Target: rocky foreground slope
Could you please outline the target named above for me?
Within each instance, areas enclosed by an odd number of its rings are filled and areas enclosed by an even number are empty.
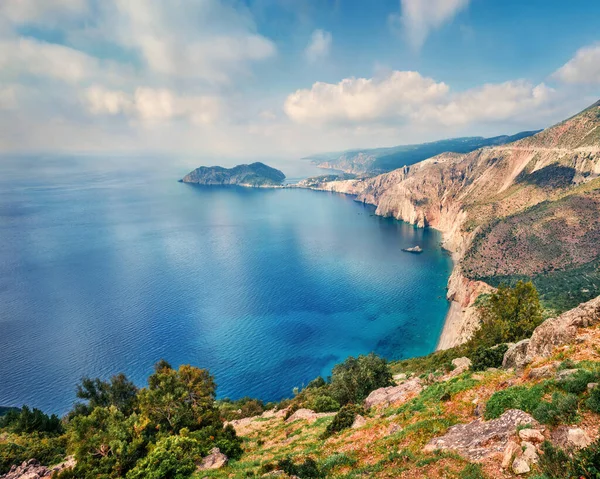
[[[454,254],[456,266],[449,283],[448,298],[456,303],[453,307],[454,317],[442,336],[441,346],[449,347],[464,341],[474,329],[476,317],[470,309],[477,296],[489,287],[526,277],[533,279],[547,307],[561,312],[600,294],[600,101],[574,117],[530,137],[502,146],[482,148],[467,154],[445,153],[373,178],[322,182],[312,187],[319,189],[355,195],[358,201],[375,205],[377,214],[440,230],[444,236],[444,246]]]

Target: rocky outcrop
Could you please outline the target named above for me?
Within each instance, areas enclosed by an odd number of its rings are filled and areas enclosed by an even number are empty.
[[[218,469],[224,467],[228,462],[228,458],[225,454],[221,453],[220,448],[214,447],[207,456],[203,458],[201,463],[197,467],[198,470],[207,470]]]
[[[530,415],[522,411],[513,409],[507,411],[498,418],[490,421],[485,422],[479,419],[467,424],[461,424],[451,427],[445,435],[431,440],[425,447],[425,452],[431,452],[435,450],[452,450],[470,460],[480,460],[493,454],[505,451],[509,438],[515,434],[518,426],[527,424],[537,426],[538,424]]]
[[[203,185],[235,185],[252,187],[275,186],[281,186],[286,176],[280,171],[259,162],[256,162],[248,165],[239,165],[229,169],[217,166],[209,167],[200,167],[196,169],[184,176],[181,182],[198,184]]]
[[[73,457],[69,457],[67,460],[55,466],[49,467],[41,465],[40,462],[35,459],[31,459],[18,466],[13,466],[7,474],[0,476],[0,479],[50,479],[56,471],[57,473],[67,469],[72,469],[75,465],[75,461]]]
[[[372,391],[366,399],[364,403],[365,408],[387,406],[393,404],[400,404],[405,402],[418,394],[424,389],[420,378],[413,378],[397,386],[393,386],[382,388]]]
[[[335,413],[317,413],[309,409],[301,408],[294,412],[286,421],[288,424],[297,420],[304,420],[310,423],[314,422],[318,419],[324,417],[330,417],[335,415]]]
[[[507,368],[512,367],[519,369],[530,363],[537,357],[549,357],[556,347],[571,343],[576,339],[578,328],[591,326],[600,322],[600,296],[556,317],[545,321],[535,329],[530,339],[523,340],[509,348],[504,355],[503,367]]]

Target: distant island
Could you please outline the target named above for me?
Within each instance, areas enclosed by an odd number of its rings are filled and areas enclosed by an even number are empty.
[[[254,163],[238,165],[232,168],[225,168],[217,166],[207,167],[203,166],[194,170],[183,177],[180,182],[204,185],[235,185],[247,187],[268,187],[281,186],[286,177],[283,172],[259,162]]]

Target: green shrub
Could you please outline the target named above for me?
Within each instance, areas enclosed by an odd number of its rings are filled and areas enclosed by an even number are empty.
[[[379,388],[389,386],[393,384],[391,371],[386,360],[372,353],[365,356],[362,355],[357,358],[351,357],[347,358],[343,363],[334,366],[331,378],[330,391],[333,398],[341,405],[352,403],[361,403],[368,395],[372,391]]]
[[[541,470],[548,479],[563,479],[570,465],[570,457],[562,449],[555,447],[548,441],[544,441],[541,447],[543,453],[539,457],[539,465]]]
[[[477,464],[467,464],[463,469],[460,474],[460,479],[485,479],[486,476],[484,474],[481,465]]]
[[[529,388],[522,386],[515,386],[502,390],[498,391],[492,395],[486,404],[485,417],[487,420],[497,418],[507,410],[512,409],[519,409],[531,413],[534,411],[539,404],[544,394],[547,387],[546,383],[542,383]]]
[[[575,394],[580,394],[587,390],[587,384],[596,381],[598,378],[597,374],[587,370],[580,369],[574,373],[561,380],[557,381],[557,386],[565,392]]]
[[[600,440],[598,440],[589,446],[579,451],[574,455],[572,468],[574,476],[583,478],[598,479],[600,478]]]
[[[0,442],[0,475],[6,473],[14,465],[18,465],[27,460],[34,458],[38,460],[43,464],[50,465],[63,461],[66,455],[66,439],[64,436],[56,437],[47,437],[37,434],[30,434],[32,435],[21,436],[15,439],[19,443],[10,441],[6,442]]]
[[[271,463],[265,464],[261,467],[260,474],[262,475],[277,470],[282,470],[289,476],[296,476],[302,479],[311,479],[324,477],[315,460],[311,458],[306,458],[301,464],[295,464],[292,459],[288,457],[279,461],[275,464]]]
[[[576,417],[578,400],[577,396],[570,394],[563,394],[555,391],[552,396],[552,402],[550,403],[543,401],[537,406],[533,412],[533,415],[535,419],[544,424],[555,425],[562,423],[571,423]]]
[[[321,469],[322,473],[326,476],[336,467],[349,466],[354,466],[357,461],[353,458],[344,453],[338,453],[330,456],[321,462]]]
[[[326,395],[321,395],[323,396],[318,396],[313,399],[310,404],[310,408],[316,412],[334,412],[340,410],[340,404],[331,397]]]
[[[334,417],[331,423],[326,428],[322,436],[324,439],[329,437],[338,432],[351,427],[357,415],[365,413],[362,407],[351,404],[343,406]]]
[[[589,397],[586,402],[586,406],[592,411],[600,414],[600,387],[597,387],[593,389],[592,390]]]
[[[482,371],[492,367],[495,368],[501,367],[504,355],[508,348],[507,344],[501,344],[495,347],[489,348],[481,346],[477,347],[471,356],[472,366],[473,371]]]

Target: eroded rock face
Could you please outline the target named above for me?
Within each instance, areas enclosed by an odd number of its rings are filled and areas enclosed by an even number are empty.
[[[208,456],[204,457],[200,465],[198,465],[198,470],[205,470],[218,469],[225,466],[229,460],[225,454],[221,453],[219,448],[213,448],[210,452]]]
[[[530,415],[522,411],[514,409],[507,411],[498,418],[490,421],[484,422],[479,419],[467,424],[461,424],[451,427],[445,435],[431,440],[425,447],[425,452],[431,452],[435,450],[453,450],[462,456],[470,460],[480,460],[492,454],[505,451],[510,436],[515,434],[517,426],[529,424],[534,426],[538,424]]]
[[[12,467],[6,475],[0,476],[1,479],[50,479],[55,472],[59,472],[65,469],[69,469],[74,467],[76,463],[73,457],[70,457],[64,462],[52,467],[47,467],[40,464],[40,462],[35,459],[31,459],[22,463],[21,465]]]
[[[387,406],[391,404],[404,402],[423,391],[423,386],[420,378],[413,378],[397,386],[393,386],[382,388],[372,391],[366,399],[364,404],[366,409],[373,407]]]
[[[531,362],[537,357],[549,357],[555,348],[575,341],[578,328],[591,326],[600,322],[600,296],[556,317],[545,321],[535,329],[530,339],[521,341],[508,349],[504,356],[503,367],[508,368],[513,367],[520,369]]]
[[[509,368],[522,369],[526,364],[526,360],[528,347],[530,339],[525,339],[509,347],[504,356],[502,366],[507,369]]]

